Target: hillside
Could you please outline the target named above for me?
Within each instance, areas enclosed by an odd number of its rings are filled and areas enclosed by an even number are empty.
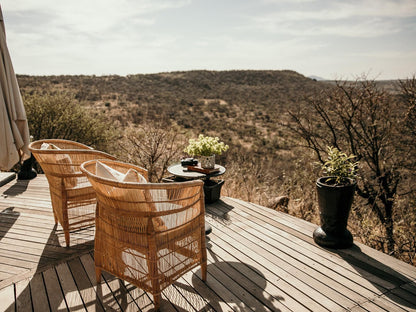
[[[257,151],[264,154],[266,147],[275,149],[277,145],[282,145],[278,134],[279,130],[278,123],[282,121],[288,108],[312,92],[326,85],[321,82],[317,82],[292,71],[190,71],[154,74],[118,76],[17,76],[23,93],[35,90],[45,90],[68,91],[74,93],[76,98],[93,108],[103,111],[124,127],[128,122],[137,123],[149,120],[167,119],[196,133],[201,132],[213,133],[235,146],[254,147],[259,144],[264,147]]]

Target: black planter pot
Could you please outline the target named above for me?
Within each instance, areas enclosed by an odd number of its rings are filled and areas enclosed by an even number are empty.
[[[32,153],[31,157],[25,160],[22,165],[19,172],[18,173],[18,179],[21,180],[30,180],[36,177],[37,176],[37,172],[33,169],[33,166],[35,162],[35,159]]]
[[[316,229],[313,234],[314,241],[319,245],[331,248],[347,248],[353,245],[353,238],[347,227],[348,219],[355,191],[356,184],[355,180],[350,179],[351,184],[342,186],[329,185],[323,182],[329,177],[321,177],[316,182],[320,214],[321,226]]]
[[[212,203],[216,201],[220,198],[221,189],[224,183],[224,180],[214,180],[208,179],[210,180],[205,181],[204,186],[205,202],[208,203]]]

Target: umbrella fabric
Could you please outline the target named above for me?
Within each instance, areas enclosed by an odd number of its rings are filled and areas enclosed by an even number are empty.
[[[1,26],[0,33],[0,86],[1,84],[0,94],[0,170],[10,170],[18,161],[30,157],[30,152],[28,148],[29,142],[29,130],[26,115],[17,80],[12,64],[6,42],[5,30],[2,13],[0,8],[0,22]]]

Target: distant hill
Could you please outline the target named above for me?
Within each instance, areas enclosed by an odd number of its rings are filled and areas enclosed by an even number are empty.
[[[276,147],[286,147],[284,130],[278,124],[287,118],[287,111],[296,104],[301,103],[305,97],[322,89],[334,86],[332,81],[318,81],[289,70],[242,70],[218,71],[196,70],[150,74],[95,76],[80,75],[76,76],[37,76],[19,75],[18,80],[22,93],[53,91],[73,93],[77,99],[92,109],[104,112],[122,127],[130,123],[141,123],[147,120],[158,120],[162,118],[196,133],[202,132],[218,135],[225,140],[252,150],[259,154],[276,152]],[[384,81],[379,84],[393,90],[396,82],[392,81]]]
[[[312,75],[307,77],[313,80],[320,81],[322,81],[329,80],[318,76]]]
[[[169,118],[182,127],[195,130],[196,132],[209,130],[217,132],[229,139],[236,137],[235,132],[241,140],[252,141],[253,133],[271,128],[276,129],[275,123],[281,120],[286,110],[306,95],[324,86],[320,83],[293,71],[235,70],[231,71],[189,71],[121,76],[114,75],[108,76],[32,76],[22,75],[18,76],[19,84],[23,93],[37,91],[68,91],[74,93],[77,98],[94,108],[104,110],[123,126],[129,122],[138,123],[145,119]]]

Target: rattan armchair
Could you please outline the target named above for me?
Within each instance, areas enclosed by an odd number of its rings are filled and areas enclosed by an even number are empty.
[[[66,246],[70,246],[70,231],[82,228],[87,226],[94,225],[95,219],[96,198],[95,193],[88,180],[80,170],[80,165],[86,161],[96,159],[115,159],[115,157],[103,152],[95,150],[88,146],[77,142],[67,140],[55,139],[33,141],[28,147],[41,167],[47,178],[49,185],[51,199],[55,222],[61,224],[65,235]],[[41,146],[45,143],[55,147],[55,149],[42,149]]]
[[[155,310],[159,310],[162,291],[182,275],[201,264],[202,279],[206,281],[207,267],[207,258],[205,240],[205,210],[203,186],[203,181],[195,181],[176,183],[153,183],[121,182],[97,176],[96,167],[97,161],[90,161],[82,164],[81,169],[88,177],[97,194],[96,232],[95,237],[95,249],[94,253],[97,282],[100,282],[102,269],[123,280],[127,281],[152,294],[154,299]],[[147,178],[147,171],[142,168],[121,162],[108,160],[104,161],[99,161],[124,174],[133,169]]]

